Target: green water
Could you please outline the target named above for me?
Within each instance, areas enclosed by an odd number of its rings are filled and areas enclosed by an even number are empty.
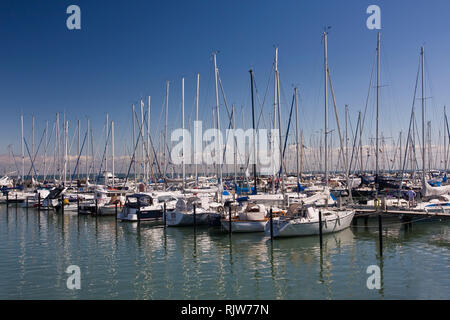
[[[0,208],[0,299],[450,299],[450,221],[424,221],[414,224],[412,230],[406,230],[395,221],[385,221],[383,258],[379,257],[378,234],[375,221],[370,221],[367,228],[362,225],[325,237],[321,252],[318,237],[295,238],[270,241],[264,234],[234,234],[230,237],[218,228],[198,228],[195,234],[192,228],[163,228],[142,224],[116,222],[114,218],[81,216],[71,213],[62,214],[22,209],[11,205],[7,211],[4,204]],[[79,265],[81,273],[81,290],[69,290],[66,284],[69,274],[65,272],[69,265]],[[368,289],[366,283],[369,276],[366,272],[369,265],[379,265],[381,270],[381,289]]]

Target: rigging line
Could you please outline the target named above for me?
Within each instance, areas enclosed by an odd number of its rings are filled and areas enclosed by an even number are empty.
[[[361,127],[361,131],[365,130],[364,129],[364,126],[367,110],[369,102],[370,94],[372,87],[373,74],[374,72],[376,61],[376,51],[375,49],[374,61],[372,65],[372,68],[369,83],[369,87],[367,95],[365,107],[364,111],[363,116]]]
[[[87,135],[87,131],[86,129],[86,134],[85,134],[81,148],[79,153],[78,156],[76,164],[71,178],[70,184],[72,184],[72,182],[74,178],[75,177],[79,162],[81,156],[85,143]]]
[[[399,196],[401,195],[400,194],[403,182],[405,167],[407,162],[408,152],[409,147],[410,143],[413,144],[411,133],[412,126],[414,125],[413,120],[415,109],[415,104],[417,91],[419,75],[420,71],[420,63],[419,61],[419,66],[417,71],[415,87],[413,97],[411,112],[410,120],[407,138],[406,141],[405,151],[403,161],[401,172],[401,177],[399,187]]]
[[[26,141],[25,137],[23,138],[24,140],[27,151],[28,154],[31,161],[31,165],[34,171],[35,175],[36,177],[37,175],[37,173],[35,168],[34,165],[31,155],[29,150],[28,145]]]
[[[33,154],[33,158],[32,160],[34,164],[35,161],[40,148],[42,141],[44,137],[45,132],[45,128],[44,130],[41,137],[40,141],[38,145],[38,147],[34,155]],[[29,172],[28,170],[27,176],[30,175],[32,169],[30,166]]]
[[[103,166],[104,161],[106,156],[106,153],[108,145],[110,135],[111,131],[111,126],[110,126],[106,137],[106,141],[104,150],[103,155],[101,159],[100,165],[99,172],[96,179],[96,182],[97,184],[100,177]],[[105,132],[106,130],[106,125],[105,127]]]

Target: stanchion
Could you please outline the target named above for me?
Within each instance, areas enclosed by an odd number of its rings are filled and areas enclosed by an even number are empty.
[[[274,209],[270,208],[270,237],[272,241],[273,239],[273,210]]]
[[[163,209],[163,218],[164,228],[166,228],[166,217],[167,213],[166,206],[166,202],[164,202]]]
[[[322,213],[323,212],[319,211],[319,230],[320,244],[320,248],[321,250],[323,245],[322,232]]]
[[[196,223],[197,225],[196,220],[196,205],[194,202],[193,209],[193,218],[194,232],[196,229]]]
[[[64,195],[61,195],[61,212],[63,216],[64,214]]]
[[[380,252],[380,256],[383,256],[383,249],[382,232],[382,219],[381,214],[378,214],[378,219],[379,235],[379,240]]]
[[[230,204],[229,209],[229,233],[231,237],[232,229],[232,208]]]

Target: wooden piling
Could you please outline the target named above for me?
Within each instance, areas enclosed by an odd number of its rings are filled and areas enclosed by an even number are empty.
[[[64,214],[64,195],[61,195],[61,212],[63,216]]]
[[[39,192],[38,194],[38,212],[40,212],[41,208],[41,196]]]

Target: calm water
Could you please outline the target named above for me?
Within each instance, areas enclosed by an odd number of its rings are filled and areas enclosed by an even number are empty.
[[[369,222],[369,228],[362,226],[324,237],[324,246],[321,254],[318,237],[296,238],[270,241],[262,234],[233,234],[231,238],[219,229],[199,228],[195,234],[191,228],[162,228],[144,224],[116,223],[114,218],[97,218],[67,213],[63,218],[60,214],[35,211],[0,205],[0,299],[252,299],[450,299],[450,221],[417,223],[408,232],[398,225],[391,225],[384,230],[384,255],[380,261],[376,223]],[[369,275],[365,272],[369,265],[380,265],[382,272],[382,289],[369,290],[365,284]],[[69,265],[78,265],[81,270],[81,290],[69,290],[65,284],[70,275],[64,272]],[[397,221],[384,221],[385,225]]]

